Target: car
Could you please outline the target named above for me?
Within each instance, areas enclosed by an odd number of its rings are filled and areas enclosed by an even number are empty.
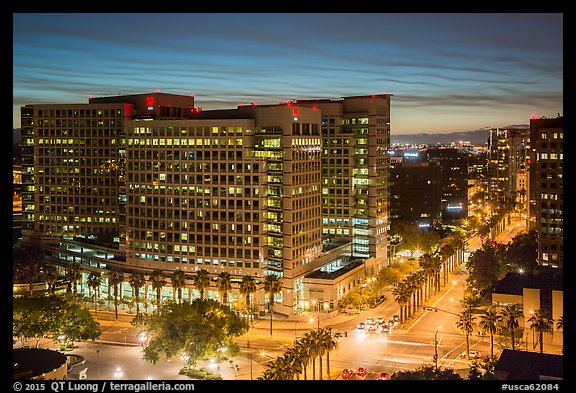
[[[358,376],[363,377],[365,377],[367,374],[367,370],[363,367],[359,367],[356,372]]]
[[[370,317],[371,318],[368,318],[365,322],[365,324],[370,325],[374,324],[375,323],[374,319]]]
[[[359,329],[365,329],[366,325],[364,322],[360,322],[357,327]]]
[[[391,330],[389,326],[383,326],[380,328],[380,332],[386,334],[390,333]]]
[[[385,322],[385,318],[381,316],[377,318],[376,321],[377,323],[381,324]]]
[[[400,318],[398,314],[395,314],[395,316],[394,314],[392,318],[395,322],[399,322],[400,320]]]
[[[391,379],[389,374],[385,372],[382,372],[378,374],[376,378],[378,380],[389,380]]]
[[[349,379],[354,375],[354,371],[349,369],[345,369],[341,372],[340,376],[341,374],[342,379]]]
[[[389,324],[387,325],[391,327],[393,326],[397,326],[398,322],[393,319],[389,319],[387,323]]]
[[[473,350],[470,350],[469,353],[469,358],[472,359],[477,359],[481,358],[481,353],[477,351]],[[461,358],[466,358],[466,351],[463,351],[460,355]]]

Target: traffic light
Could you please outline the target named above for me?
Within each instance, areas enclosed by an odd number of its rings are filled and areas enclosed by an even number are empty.
[[[435,307],[434,310],[436,312],[438,312],[438,307]]]
[[[423,310],[426,310],[427,308],[426,304],[425,306],[424,304],[422,307]]]
[[[438,355],[436,354],[435,355],[434,353],[433,358],[435,361],[438,359]]]

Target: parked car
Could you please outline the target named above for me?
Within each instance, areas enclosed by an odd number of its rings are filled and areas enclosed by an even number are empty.
[[[473,350],[470,350],[469,353],[469,358],[472,359],[477,359],[481,358],[481,353],[477,351]],[[466,358],[466,351],[463,351],[460,355],[461,358]]]
[[[400,320],[400,318],[398,314],[395,314],[395,316],[394,314],[392,318],[395,322],[399,322]]]
[[[370,325],[374,324],[375,323],[374,319],[370,317],[371,318],[368,318],[365,322],[365,324]]]
[[[385,318],[382,316],[381,316],[377,318],[376,321],[379,324],[381,324],[385,322]]]
[[[384,372],[382,372],[378,374],[376,379],[379,380],[389,380],[391,379],[389,374]]]
[[[387,321],[388,325],[388,326],[393,327],[393,326],[397,326],[398,324],[398,322],[393,319],[391,319]]]
[[[357,375],[361,377],[365,377],[367,374],[367,370],[363,367],[359,367],[356,372]]]
[[[360,322],[357,327],[359,329],[365,329],[366,325],[364,322]]]
[[[342,379],[349,379],[354,375],[354,371],[349,369],[345,369],[341,372],[340,376],[341,374]]]
[[[383,326],[380,328],[380,332],[386,334],[390,333],[391,330],[389,326]]]

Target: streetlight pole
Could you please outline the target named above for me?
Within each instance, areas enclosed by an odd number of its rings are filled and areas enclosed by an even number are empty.
[[[99,380],[99,371],[100,355],[100,350],[98,349],[96,350],[97,354],[97,380]]]
[[[436,330],[434,338],[434,351],[435,349],[434,358],[433,356],[434,361],[435,371],[438,371],[438,346],[437,333],[440,328],[439,326]]]

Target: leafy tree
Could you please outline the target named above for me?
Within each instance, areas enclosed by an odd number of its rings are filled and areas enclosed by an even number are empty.
[[[48,285],[48,291],[52,296],[55,292],[56,285],[60,276],[58,270],[56,266],[51,264],[45,264],[42,268],[42,272],[41,277],[45,280]]]
[[[503,267],[500,258],[503,251],[503,247],[495,243],[488,242],[483,244],[482,248],[478,249],[472,254],[467,263],[468,272],[467,285],[472,288],[477,288],[483,297],[487,296],[497,281],[502,278],[506,271]]]
[[[64,277],[69,283],[67,291],[69,292],[73,284],[73,289],[74,297],[76,297],[78,290],[78,281],[82,279],[82,274],[80,270],[80,266],[76,263],[72,262],[66,265],[65,271],[65,275]]]
[[[196,276],[194,278],[194,282],[196,287],[199,292],[200,296],[200,299],[205,299],[205,291],[210,288],[210,276],[208,270],[204,269],[200,269],[196,272]]]
[[[462,378],[456,373],[454,369],[446,368],[437,368],[433,365],[425,364],[414,370],[408,370],[398,371],[391,374],[391,380],[461,380]]]
[[[560,316],[557,321],[556,324],[556,328],[559,330],[563,330],[563,316]]]
[[[521,233],[514,237],[511,242],[506,245],[505,251],[502,255],[502,262],[510,270],[517,271],[521,269],[527,273],[531,274],[537,265],[537,233],[534,229],[526,233]]]
[[[247,323],[235,314],[229,307],[212,300],[197,299],[190,303],[181,303],[169,302],[163,305],[161,313],[152,315],[152,320],[150,330],[152,337],[144,352],[144,359],[155,364],[160,359],[160,355],[164,355],[169,359],[174,356],[186,353],[189,359],[189,363],[195,366],[198,360],[217,355],[221,347],[229,345],[232,339],[245,333],[248,328]]]
[[[264,290],[268,296],[269,302],[268,304],[270,316],[270,335],[272,335],[272,321],[274,302],[274,296],[282,291],[282,280],[276,275],[270,274],[265,276],[264,285]]]

